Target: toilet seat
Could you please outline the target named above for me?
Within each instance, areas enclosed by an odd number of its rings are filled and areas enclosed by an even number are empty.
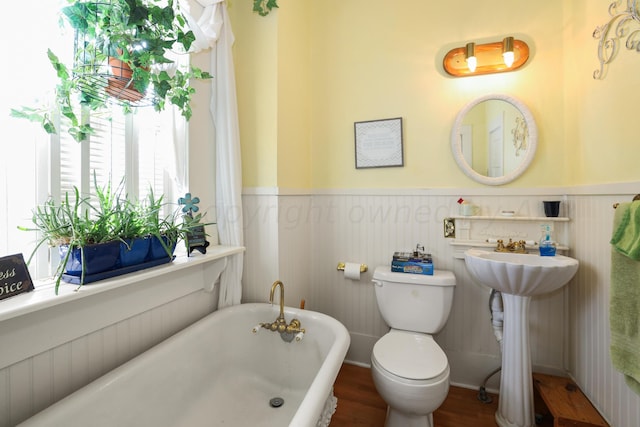
[[[448,371],[448,362],[445,353],[437,344],[431,335],[398,330],[392,330],[377,341],[373,348],[372,357],[378,366],[393,375],[410,380],[428,380],[440,377]]]

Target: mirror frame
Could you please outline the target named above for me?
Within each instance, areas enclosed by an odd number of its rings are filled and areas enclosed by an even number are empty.
[[[536,124],[532,114],[528,107],[523,103],[517,99],[511,96],[500,94],[490,94],[476,99],[468,103],[457,115],[451,133],[451,147],[454,158],[459,167],[465,175],[477,182],[488,185],[502,185],[511,182],[524,173],[531,163],[535,155],[537,147],[538,133]],[[465,116],[472,108],[481,103],[489,100],[500,100],[508,102],[518,109],[523,116],[528,128],[528,145],[521,164],[514,170],[507,174],[500,177],[489,177],[476,172],[465,160],[463,155],[459,137],[462,124]]]

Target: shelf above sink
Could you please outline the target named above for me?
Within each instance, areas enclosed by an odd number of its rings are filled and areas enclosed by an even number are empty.
[[[450,218],[458,220],[489,220],[510,221],[514,221],[555,222],[567,222],[571,219],[567,217],[541,217],[519,216],[501,216],[503,215],[495,216],[473,215],[470,216],[452,215],[448,217]]]
[[[571,250],[567,244],[569,240],[568,236],[570,217],[520,216],[496,216],[476,215],[472,216],[452,215],[445,219],[445,238],[450,239],[450,244],[454,247],[453,256],[457,259],[464,259],[464,250],[471,248],[475,248],[492,250],[496,247],[496,243],[488,243],[490,238],[492,242],[500,238],[507,243],[510,238],[514,241],[520,240],[537,242],[540,238],[542,226],[550,226],[557,244],[557,250],[565,256]],[[527,245],[527,253],[538,253],[538,244]]]

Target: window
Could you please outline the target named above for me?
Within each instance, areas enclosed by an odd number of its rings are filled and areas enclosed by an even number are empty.
[[[114,105],[109,108],[108,113],[91,116],[88,112],[84,120],[91,124],[95,131],[85,142],[78,143],[66,133],[63,125],[59,139],[55,138],[50,148],[52,159],[60,159],[52,163],[52,188],[60,188],[52,193],[55,198],[62,198],[68,191],[71,195],[75,186],[83,193],[95,200],[95,183],[102,188],[110,182],[114,188],[124,181],[124,192],[131,199],[145,199],[150,190],[155,194],[164,194],[168,201],[173,200],[172,180],[169,176],[172,162],[172,139],[166,137],[173,135],[171,111],[156,112],[151,108],[141,108],[126,116],[118,105]],[[59,173],[54,173],[57,168]]]
[[[8,43],[8,55],[16,60],[13,66],[3,69],[0,76],[1,81],[10,83],[0,99],[0,138],[5,146],[0,157],[0,236],[8,236],[0,241],[0,256],[22,252],[26,259],[31,255],[37,237],[35,233],[18,230],[18,226],[31,227],[31,210],[51,196],[55,199],[61,198],[75,186],[84,194],[90,195],[94,193],[93,175],[95,171],[98,185],[103,186],[110,180],[115,186],[125,177],[127,196],[135,198],[145,198],[150,188],[157,194],[164,194],[165,203],[177,200],[179,183],[175,179],[175,150],[186,150],[186,126],[182,117],[169,108],[159,114],[151,107],[138,108],[131,114],[125,115],[119,105],[114,104],[106,114],[85,114],[84,120],[88,120],[96,131],[88,140],[79,144],[68,135],[63,124],[58,123],[58,135],[48,135],[36,124],[9,116],[10,109],[34,104],[51,96],[56,83],[55,73],[48,61],[46,52],[49,47],[61,58],[72,55],[73,35],[63,34],[58,26],[57,13],[62,2],[47,0],[37,1],[37,7],[29,8],[31,27],[25,27],[23,22],[8,22],[7,34],[12,34],[12,38],[22,43]],[[57,265],[56,253],[43,247],[29,266],[33,278],[46,278]],[[8,16],[22,16],[25,12],[25,4],[21,2],[8,2]]]

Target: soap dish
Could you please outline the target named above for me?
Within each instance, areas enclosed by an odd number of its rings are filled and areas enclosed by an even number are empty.
[[[503,210],[499,213],[503,216],[507,217],[511,217],[515,216],[515,211],[511,210]]]

